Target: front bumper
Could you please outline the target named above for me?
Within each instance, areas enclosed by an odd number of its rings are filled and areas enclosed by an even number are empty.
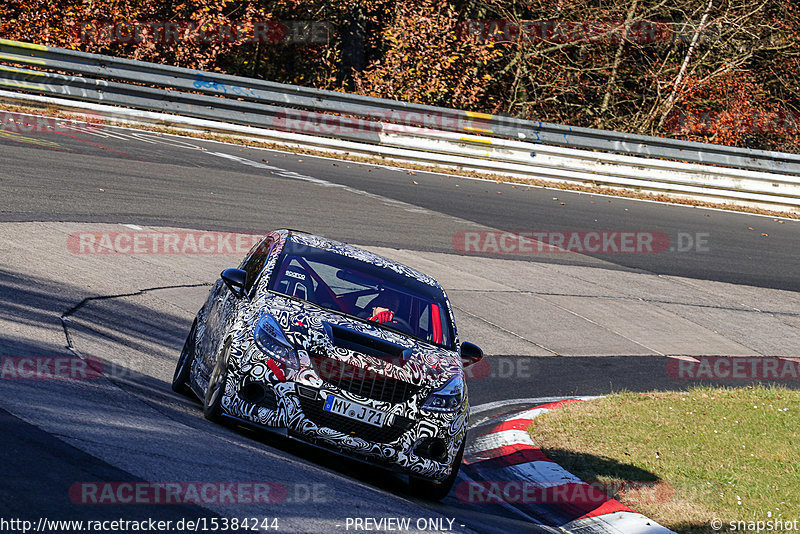
[[[440,482],[449,475],[466,430],[467,406],[458,412],[444,413],[421,411],[418,407],[419,399],[427,393],[427,388],[418,388],[401,403],[382,402],[353,395],[348,391],[321,380],[315,373],[298,372],[294,380],[281,380],[265,366],[244,364],[231,366],[222,405],[226,413],[234,418],[252,425],[273,429],[286,429],[291,437],[392,470]],[[333,395],[388,413],[386,424],[381,428],[322,410],[327,395]],[[267,393],[266,397],[255,402],[251,396],[241,393],[253,388],[253,384],[262,385]],[[395,391],[394,400],[401,400]]]

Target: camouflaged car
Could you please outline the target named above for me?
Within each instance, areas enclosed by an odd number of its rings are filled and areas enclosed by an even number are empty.
[[[289,229],[271,232],[251,250],[238,269],[226,269],[211,290],[190,331],[176,367],[172,386],[175,391],[198,397],[203,403],[205,416],[212,421],[242,423],[275,431],[364,461],[407,474],[414,494],[439,500],[448,493],[456,477],[463,453],[469,408],[464,367],[481,359],[483,353],[472,343],[459,343],[452,309],[444,291],[434,279],[411,268],[357,247]]]

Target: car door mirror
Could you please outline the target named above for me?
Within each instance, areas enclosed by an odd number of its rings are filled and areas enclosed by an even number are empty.
[[[243,298],[245,295],[245,290],[248,274],[245,270],[233,268],[223,270],[220,276],[233,295],[238,298]]]
[[[465,368],[474,364],[483,359],[483,352],[477,345],[467,342],[463,342],[460,347],[460,352],[462,360],[463,366]]]

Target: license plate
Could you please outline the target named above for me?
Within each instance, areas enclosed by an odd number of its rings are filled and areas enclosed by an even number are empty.
[[[378,410],[330,395],[328,395],[324,405],[323,410],[378,427],[383,427],[387,414]]]

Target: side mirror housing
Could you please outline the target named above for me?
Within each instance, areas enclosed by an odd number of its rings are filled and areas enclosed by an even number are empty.
[[[242,298],[245,297],[245,288],[248,274],[245,270],[234,268],[224,269],[220,275],[222,279],[233,295],[238,298]]]
[[[483,352],[477,345],[467,342],[463,342],[460,347],[460,352],[462,360],[463,366],[465,368],[478,362],[483,359]]]

